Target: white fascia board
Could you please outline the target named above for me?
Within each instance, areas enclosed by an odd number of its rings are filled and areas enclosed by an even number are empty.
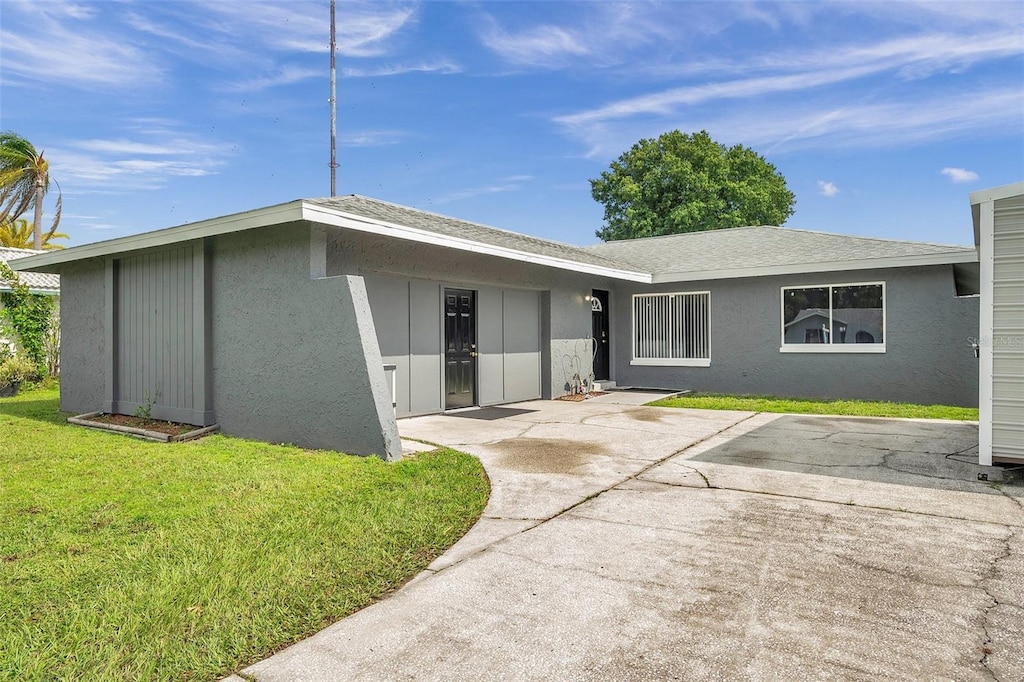
[[[1024,195],[1024,182],[1018,182],[1000,186],[993,188],[980,190],[970,193],[970,203],[973,205],[980,204],[989,201],[995,201],[1020,195]]]
[[[8,264],[16,271],[45,271],[53,265],[156,247],[256,228],[297,221],[302,218],[301,199],[287,203],[140,234],[58,250],[11,260]]]
[[[303,218],[311,222],[410,241],[488,255],[571,271],[629,281],[651,283],[651,274],[590,264],[503,247],[392,223],[309,204],[303,204]]]
[[[949,253],[839,261],[746,268],[736,268],[702,271],[659,273],[653,274],[652,283],[664,283],[726,279],[843,271],[883,269],[978,262],[978,254],[974,251],[958,251]]]

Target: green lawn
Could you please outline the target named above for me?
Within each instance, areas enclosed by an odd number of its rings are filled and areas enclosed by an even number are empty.
[[[766,396],[740,396],[694,393],[649,402],[649,406],[787,413],[916,418],[959,420],[978,420],[978,408],[868,401],[813,399],[789,399]]]
[[[0,400],[0,679],[212,680],[259,659],[368,604],[404,583],[467,531],[481,514],[489,492],[486,477],[477,459],[449,449],[394,463],[216,436],[189,443],[159,444],[67,425],[57,407],[57,390],[51,388]]]

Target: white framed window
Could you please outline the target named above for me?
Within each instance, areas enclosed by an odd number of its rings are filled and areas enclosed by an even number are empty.
[[[839,284],[781,287],[781,352],[824,353],[884,353],[886,336],[885,282],[860,282]]]
[[[703,367],[710,366],[710,291],[649,294],[634,294],[632,305],[633,324],[631,365],[674,366],[688,366]]]

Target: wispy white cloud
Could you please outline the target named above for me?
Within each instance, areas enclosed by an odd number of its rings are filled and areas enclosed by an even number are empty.
[[[249,36],[272,49],[289,52],[325,53],[329,51],[328,20],[325,3],[313,2],[295,2],[284,4],[265,2],[215,2],[202,5],[212,14],[206,25],[221,36]],[[352,57],[367,57],[387,54],[390,48],[387,42],[416,18],[415,4],[404,3],[360,2],[344,2],[337,5],[337,47],[339,54]]]
[[[526,175],[515,175],[500,179],[497,183],[454,191],[433,199],[432,203],[442,204],[474,198],[479,196],[516,191],[522,189],[523,184],[532,180],[534,176]]]
[[[696,107],[692,110],[660,116],[598,121],[566,129],[569,134],[587,145],[586,156],[615,156],[641,138],[652,137],[674,128],[686,131],[706,129],[714,138],[727,144],[740,143],[752,146],[766,154],[812,148],[893,147],[939,139],[957,139],[967,135],[988,134],[1019,130],[1024,95],[1018,87],[997,87],[972,91],[937,92],[927,97],[906,97],[883,102],[818,101],[807,97],[797,104],[788,100],[759,102],[757,107]]]
[[[384,146],[396,144],[409,137],[409,133],[403,131],[393,130],[369,130],[340,134],[338,137],[338,143],[344,147],[371,147]]]
[[[284,65],[273,73],[265,75],[233,82],[225,86],[224,90],[230,92],[257,92],[273,87],[295,84],[313,78],[326,78],[327,70],[323,68],[307,68],[298,66]]]
[[[94,9],[70,3],[38,3],[4,2],[5,21],[0,31],[0,56],[4,84],[20,84],[17,79],[105,89],[124,89],[161,81],[165,72],[150,55],[133,44],[89,22],[97,15]]]
[[[716,30],[715,12],[690,13],[686,21],[673,20],[669,17],[678,15],[677,8],[659,3],[586,3],[574,5],[560,24],[553,21],[533,25],[513,27],[500,25],[494,16],[483,14],[476,33],[480,43],[510,65],[548,70],[580,65],[591,67],[605,67],[625,62],[627,55],[655,44],[685,40],[688,33],[700,33]]]
[[[134,136],[109,139],[89,139],[69,142],[50,150],[51,166],[60,169],[60,179],[70,195],[103,192],[121,192],[159,189],[174,177],[202,177],[216,174],[232,154],[235,147],[231,144],[209,140],[183,130],[172,122],[162,119],[142,119],[128,122],[125,132]]]
[[[819,188],[819,194],[826,197],[833,197],[839,194],[840,190],[833,182],[818,180],[817,184]]]
[[[534,27],[518,33],[507,32],[499,27],[492,21],[489,29],[482,33],[481,40],[485,47],[495,52],[504,59],[516,65],[545,66],[555,66],[561,58],[567,55],[579,56],[589,54],[590,50],[578,37],[568,30],[556,26],[544,25]]]
[[[345,77],[356,78],[392,76],[410,73],[435,73],[446,75],[459,73],[463,70],[459,65],[449,60],[442,60],[433,62],[422,62],[407,64],[399,64],[370,67],[345,67],[340,70],[340,74]]]
[[[949,167],[945,167],[939,172],[946,176],[951,181],[955,183],[963,183],[975,181],[979,179],[979,175],[975,172],[963,168]]]
[[[838,71],[823,71],[808,73],[774,76],[728,81],[703,85],[678,87],[656,93],[629,98],[593,109],[557,117],[556,122],[570,126],[574,126],[651,114],[668,115],[683,107],[712,101],[730,99],[747,99],[764,95],[805,90],[864,76],[873,71],[868,67],[855,67]]]

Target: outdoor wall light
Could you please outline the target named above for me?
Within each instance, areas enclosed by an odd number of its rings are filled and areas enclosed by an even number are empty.
[[[593,298],[594,297],[590,294],[588,294],[584,296],[584,300],[588,302],[592,300]]]

